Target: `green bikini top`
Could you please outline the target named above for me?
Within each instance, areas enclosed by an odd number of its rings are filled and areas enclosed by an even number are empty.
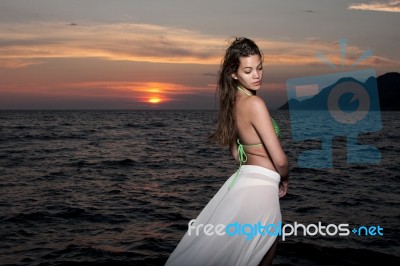
[[[239,163],[240,165],[238,170],[237,171],[235,176],[231,182],[228,187],[228,190],[230,190],[234,185],[236,183],[239,172],[242,165],[247,162],[247,156],[244,150],[245,147],[253,147],[260,146],[264,145],[262,143],[254,144],[241,144],[239,139],[237,139],[237,141],[238,149],[237,147],[238,153],[238,157]],[[273,118],[271,118],[272,124],[274,128],[274,130],[278,138],[280,138],[280,131],[279,127],[276,122]]]

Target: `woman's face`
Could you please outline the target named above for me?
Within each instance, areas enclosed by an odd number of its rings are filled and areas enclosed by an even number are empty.
[[[239,84],[245,88],[253,90],[257,90],[261,88],[263,69],[262,62],[263,64],[262,58],[258,55],[253,55],[246,57],[240,57],[240,64],[237,72],[232,74],[232,78],[238,80]]]

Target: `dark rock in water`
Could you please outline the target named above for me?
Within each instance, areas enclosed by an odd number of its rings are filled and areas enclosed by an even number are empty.
[[[378,77],[377,79],[377,83],[380,101],[380,109],[383,111],[400,111],[400,73],[394,72],[390,72],[392,73],[387,73]]]
[[[391,72],[380,76],[377,78],[371,77],[364,83],[367,84],[377,82],[379,98],[380,110],[383,111],[400,111],[400,73],[396,72]],[[335,85],[331,85],[323,89],[316,95],[311,98],[301,101],[293,99],[290,100],[277,109],[280,110],[288,110],[290,105],[292,109],[297,109],[306,110],[308,106],[312,106],[312,109],[323,109],[327,107],[321,106],[320,105],[326,102],[320,99],[327,96],[327,95]],[[354,81],[354,79],[348,78],[344,78],[335,83],[346,81]]]

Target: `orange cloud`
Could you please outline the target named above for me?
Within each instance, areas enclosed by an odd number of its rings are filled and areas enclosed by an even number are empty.
[[[348,9],[358,10],[375,11],[394,12],[400,12],[400,1],[390,1],[388,2],[382,2],[362,3],[353,3],[348,6]]]
[[[108,60],[173,63],[182,64],[219,64],[228,42],[219,37],[203,34],[199,32],[185,29],[155,25],[126,23],[97,25],[93,24],[80,24],[72,27],[65,23],[58,23],[4,24],[0,25],[0,34],[4,42],[0,51],[0,66],[7,68],[19,68],[41,63],[50,58],[97,58]],[[256,39],[257,43],[264,52],[266,63],[274,65],[300,66],[321,64],[315,56],[316,52],[323,52],[334,61],[340,62],[339,49],[337,43],[324,42],[314,38],[301,41]],[[348,60],[362,53],[362,49],[352,46],[348,46]],[[379,61],[381,67],[383,63],[391,66],[400,64],[384,57],[379,57],[379,60],[373,60],[368,63]]]
[[[288,41],[260,41],[258,42],[263,49],[265,56],[265,62],[269,65],[282,66],[280,65],[293,66],[299,65],[306,66],[310,66],[321,65],[322,62],[317,58],[316,53],[323,53],[334,65],[342,65],[342,60],[340,52],[339,44],[337,41],[333,42],[322,41],[317,38],[309,38],[302,42]],[[352,66],[357,60],[365,51],[365,50],[353,45],[351,43],[346,46],[346,57],[343,63],[346,66]],[[381,67],[385,65],[399,66],[400,62],[395,61],[384,57],[374,55],[359,64],[372,67],[377,66]]]
[[[37,58],[80,58],[91,57],[112,60],[182,63],[212,64],[218,61],[221,55],[222,43],[220,39],[184,29],[144,24],[135,24],[79,25],[72,27],[64,23],[38,23],[30,24],[0,25],[0,32],[3,40],[7,40],[7,43],[0,52],[0,60],[31,60]]]
[[[93,95],[104,97],[119,95],[119,96],[130,100],[134,102],[151,103],[162,103],[179,100],[183,96],[187,95],[206,94],[215,91],[215,88],[203,87],[198,87],[169,83],[141,82],[109,82],[90,82],[66,83],[59,86],[58,93],[67,92],[76,95],[86,96]]]
[[[105,108],[135,108],[154,108],[166,106],[181,106],[182,104],[187,107],[194,106],[191,102],[195,99],[211,99],[216,89],[206,86],[189,86],[180,84],[152,82],[129,82],[97,81],[95,82],[75,82],[31,84],[19,84],[9,85],[0,83],[0,92],[2,96],[0,102],[8,101],[27,106],[32,106],[36,103],[48,102],[53,104],[55,109],[59,106],[80,106],[78,102],[98,103]],[[81,108],[93,108],[87,105],[81,105]]]
[[[35,60],[17,59],[2,59],[4,60],[0,60],[0,66],[4,67],[5,68],[13,69],[22,68],[32,65],[42,64],[42,62],[40,61]]]

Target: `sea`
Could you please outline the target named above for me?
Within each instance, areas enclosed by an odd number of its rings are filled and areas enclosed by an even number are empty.
[[[237,170],[238,166],[226,148],[210,144],[206,139],[216,125],[216,111],[168,110],[38,111],[0,111],[0,265],[163,265],[186,231],[190,220],[195,218],[227,179]],[[297,156],[313,143],[293,140],[288,111],[270,111],[281,128],[281,143],[290,161],[290,179],[288,194],[280,200],[283,224],[298,224],[311,225],[308,233],[303,230],[279,240],[274,265],[400,265],[400,112],[381,112],[382,130],[360,134],[360,142],[372,144],[381,152],[381,160],[372,164],[348,163],[346,159],[346,136],[336,136],[332,142],[333,166],[321,169],[300,167]],[[345,224],[351,233],[344,235],[314,234],[316,226],[330,226],[331,234],[339,224]]]

